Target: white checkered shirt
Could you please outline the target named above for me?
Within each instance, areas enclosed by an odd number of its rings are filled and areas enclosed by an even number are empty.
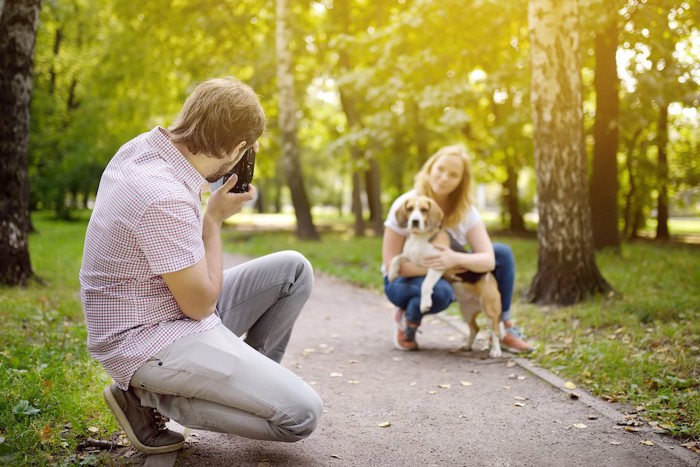
[[[88,345],[91,353],[105,368],[107,372],[122,389],[127,389],[132,375],[144,362],[178,338],[212,328],[220,322],[219,316],[213,315],[201,321],[191,320],[182,313],[161,275],[191,267],[205,255],[202,234],[201,188],[206,181],[171,143],[164,129],[157,127],[132,140],[120,148],[103,173],[91,218],[87,229],[83,259],[80,275],[82,304],[88,332]]]

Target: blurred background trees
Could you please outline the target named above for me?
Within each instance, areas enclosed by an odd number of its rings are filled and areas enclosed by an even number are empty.
[[[505,226],[515,231],[525,230],[524,216],[536,206],[530,99],[529,45],[526,1],[442,0],[321,0],[288,3],[289,49],[293,62],[301,171],[311,207],[326,206],[354,215],[355,235],[380,232],[385,208],[397,194],[410,187],[415,170],[438,147],[456,142],[464,144],[473,152],[476,182],[500,185],[500,214]],[[199,82],[211,76],[233,75],[251,84],[260,95],[270,120],[256,171],[260,211],[275,212],[292,203],[286,184],[278,116],[277,54],[275,50],[275,2],[255,0],[157,0],[139,3],[110,0],[56,0],[44,2],[38,34],[30,154],[31,208],[51,210],[68,219],[73,209],[86,206],[94,194],[102,168],[122,143],[153,126],[170,124],[187,94]],[[700,43],[698,2],[690,0],[578,0],[581,17],[581,68],[586,148],[591,160],[591,193],[597,246],[617,246],[620,238],[636,237],[649,218],[658,219],[657,238],[668,238],[668,215],[697,212],[700,193],[698,90]]]

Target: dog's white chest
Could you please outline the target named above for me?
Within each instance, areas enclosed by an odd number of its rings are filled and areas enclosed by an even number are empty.
[[[404,244],[403,253],[413,263],[423,267],[424,257],[437,253],[438,250],[429,242],[429,238],[415,234],[409,236]]]

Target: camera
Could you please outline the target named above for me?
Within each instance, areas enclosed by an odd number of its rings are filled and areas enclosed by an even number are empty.
[[[255,153],[252,147],[247,149],[242,157],[237,164],[233,167],[232,171],[223,177],[223,184],[229,179],[231,175],[235,174],[238,176],[238,180],[230,192],[237,193],[243,193],[248,191],[248,186],[252,179],[254,173]]]

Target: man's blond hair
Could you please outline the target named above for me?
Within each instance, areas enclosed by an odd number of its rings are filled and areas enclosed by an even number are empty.
[[[173,143],[184,143],[192,154],[202,153],[218,159],[230,154],[242,141],[246,141],[246,149],[252,146],[265,130],[265,116],[258,97],[251,87],[232,77],[208,79],[198,85],[186,101],[179,115],[170,130]]]
[[[414,187],[417,193],[435,199],[435,195],[430,184],[430,172],[437,161],[441,158],[448,155],[459,157],[462,162],[463,168],[462,178],[458,186],[448,197],[448,206],[442,223],[444,227],[452,227],[458,224],[467,212],[471,204],[470,196],[472,173],[470,161],[465,148],[460,145],[453,145],[441,148],[425,162],[415,177],[415,183]]]

